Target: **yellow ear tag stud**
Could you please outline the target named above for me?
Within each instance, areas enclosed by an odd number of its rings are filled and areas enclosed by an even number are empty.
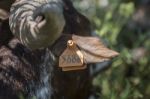
[[[67,47],[64,51],[59,58],[59,67],[61,67],[63,71],[64,71],[79,70],[87,68],[86,67],[86,65],[84,65],[84,58],[82,53],[75,43],[74,44],[73,40],[68,40],[67,45]]]

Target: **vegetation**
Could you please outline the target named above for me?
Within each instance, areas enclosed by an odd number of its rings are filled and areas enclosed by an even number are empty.
[[[100,90],[101,91],[96,94],[101,98],[99,99],[150,99],[150,75],[149,77],[150,69],[150,33],[149,22],[150,18],[148,14],[148,10],[150,10],[149,5],[150,7],[149,0],[77,0],[74,4],[79,10],[80,11],[87,16],[88,16],[94,26],[95,29],[97,34],[101,37],[106,45],[111,48],[116,50],[120,52],[120,56],[116,58],[112,61],[111,67],[105,71],[101,73],[94,79],[93,84],[99,88]]]

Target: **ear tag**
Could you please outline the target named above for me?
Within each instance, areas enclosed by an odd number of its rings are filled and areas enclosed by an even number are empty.
[[[86,63],[85,65],[83,65],[79,67],[80,66],[76,67],[75,66],[73,67],[63,67],[62,70],[64,71],[68,71],[79,70],[83,70],[87,68],[87,67]]]
[[[75,43],[74,44],[73,40],[68,40],[67,45],[67,47],[59,58],[59,67],[61,67],[63,71],[67,71],[76,70],[85,69],[86,67],[84,64],[84,58],[82,53]]]

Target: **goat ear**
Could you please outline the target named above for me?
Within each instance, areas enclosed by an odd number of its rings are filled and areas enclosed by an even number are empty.
[[[100,40],[99,38],[95,37],[85,37],[74,35],[72,35],[72,38],[75,43],[76,41],[76,43],[81,50],[84,56],[85,62],[87,63],[91,63],[102,62],[110,59],[114,57],[119,55],[119,53],[115,51],[111,50],[104,46],[104,45]]]

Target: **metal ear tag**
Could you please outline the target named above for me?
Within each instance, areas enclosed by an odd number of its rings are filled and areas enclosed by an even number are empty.
[[[82,53],[75,43],[74,44],[73,40],[68,40],[67,45],[67,47],[64,51],[59,58],[59,67],[61,67],[63,71],[78,70],[87,68],[86,67],[84,63],[84,58]]]

